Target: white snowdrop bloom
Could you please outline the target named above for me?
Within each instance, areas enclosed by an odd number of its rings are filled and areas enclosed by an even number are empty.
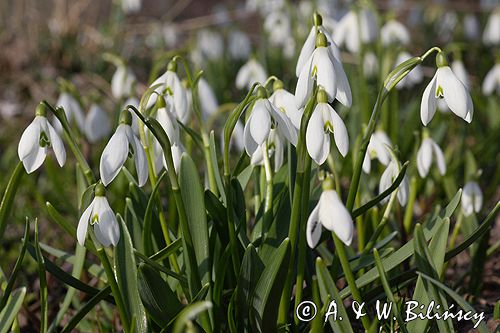
[[[395,87],[399,90],[405,88],[410,88],[417,84],[421,83],[424,77],[423,72],[419,64],[405,76],[402,80],[397,83]],[[407,51],[403,51],[399,53],[399,54],[395,63],[397,66],[406,61],[412,58],[412,57]]]
[[[283,164],[284,156],[284,145],[285,141],[275,129],[271,129],[269,137],[265,143],[257,147],[251,157],[251,164],[255,166],[264,164],[264,154],[265,146],[267,143],[268,149],[268,153],[269,157],[274,157],[274,171],[276,172],[280,169]]]
[[[360,43],[367,44],[374,42],[378,36],[378,25],[376,17],[372,11],[368,9],[361,9],[358,14],[352,10],[349,12],[338,22],[336,31],[334,37],[335,42],[339,45],[344,45],[350,53],[358,53],[360,50]]]
[[[329,48],[332,55],[341,63],[341,59],[340,52],[331,35],[330,30],[326,29],[323,25],[323,17],[316,13],[314,17],[316,26],[311,27],[308,35],[303,45],[297,61],[296,70],[296,76],[299,77],[302,69],[306,63],[313,53],[316,47],[317,31],[325,34],[327,47]]]
[[[162,31],[163,39],[165,43],[168,48],[174,48],[178,42],[180,33],[177,28],[174,24],[167,24],[163,26]]]
[[[206,80],[203,77],[198,80],[198,92],[201,110],[203,115],[205,119],[217,112],[219,106],[215,93],[212,88]]]
[[[370,51],[365,53],[363,61],[363,67],[364,75],[369,78],[372,78],[377,76],[379,68],[378,64],[378,60],[376,55],[372,52]]]
[[[470,216],[471,214],[480,212],[483,202],[483,195],[478,183],[474,181],[470,181],[465,184],[462,194],[461,198],[461,202],[462,210],[465,216]]]
[[[155,138],[155,168],[157,175],[161,171],[163,167],[168,171],[168,166],[164,154],[163,149],[159,143]],[[185,151],[184,146],[180,142],[176,143],[171,142],[171,148],[170,146],[174,168],[176,174],[178,172],[182,155]]]
[[[447,64],[446,57],[441,51],[436,57],[436,61],[438,68],[434,76],[424,91],[421,103],[421,119],[424,126],[428,124],[434,116],[438,99],[443,97],[451,111],[469,123],[472,121],[473,113],[473,105],[471,97],[466,88],[453,72]]]
[[[337,193],[333,188],[332,182],[329,177],[323,183],[323,191],[319,199],[318,203],[312,211],[309,216],[306,227],[306,239],[309,247],[312,248],[316,247],[320,240],[322,231],[322,226],[335,233],[338,238],[347,246],[351,244],[354,232],[354,227],[351,215],[342,202]]]
[[[483,40],[484,44],[489,45],[495,46],[500,44],[500,6],[489,16],[487,23],[483,32]]]
[[[371,170],[371,159],[377,158],[382,165],[388,165],[391,159],[390,154],[388,149],[392,148],[392,144],[391,141],[385,132],[381,130],[376,130],[371,136],[370,141],[367,147],[367,151],[365,155],[362,167],[363,171],[368,174]]]
[[[407,45],[410,43],[410,34],[407,28],[400,22],[394,19],[391,19],[385,23],[382,27],[380,32],[381,40],[383,45],[388,46],[392,44],[396,44]]]
[[[142,4],[142,0],[121,0],[121,4],[123,12],[126,14],[136,13],[136,12],[140,11]]]
[[[382,193],[389,188],[397,177],[401,169],[400,162],[391,156],[391,160],[381,177],[379,185],[379,194]],[[405,175],[397,190],[397,196],[399,203],[403,206],[405,206],[408,200],[409,190],[409,182],[407,176]],[[389,200],[389,196],[380,202],[383,204]]]
[[[173,108],[160,96],[157,102],[157,109],[155,118],[160,124],[164,130],[168,137],[171,145],[178,144],[180,143],[180,135],[179,126],[175,117],[171,110]]]
[[[244,137],[245,149],[248,155],[252,156],[259,146],[261,146],[269,137],[272,126],[283,137],[295,146],[297,143],[297,131],[287,116],[270,103],[267,97],[267,93],[264,87],[261,86],[257,88],[257,94],[258,98],[252,107],[250,115],[244,129]]]
[[[327,45],[326,37],[323,33],[319,33],[316,39],[316,48],[304,65],[299,75],[296,88],[295,95],[296,106],[300,108],[304,107],[308,98],[312,92],[315,79],[318,86],[322,87],[328,96],[328,102],[332,102],[336,99],[345,106],[350,107],[352,102],[352,97],[349,84],[341,63],[333,55]]]
[[[106,112],[102,108],[102,107],[96,104],[92,104],[88,113],[85,120],[85,133],[87,138],[90,143],[95,143],[108,136],[111,130],[110,127],[109,118]]]
[[[123,65],[119,65],[112,77],[111,84],[111,89],[113,97],[117,99],[125,98],[133,94],[132,93],[133,87],[136,81],[136,77],[130,69]]]
[[[251,43],[250,39],[247,34],[241,31],[237,30],[231,30],[228,37],[228,42],[229,54],[232,59],[237,60],[247,60],[251,52]]]
[[[277,109],[285,114],[290,120],[295,128],[298,130],[300,129],[301,120],[303,112],[303,110],[296,107],[295,100],[295,96],[283,88],[283,82],[278,80],[274,82],[273,87],[274,93],[270,96],[269,100]]]
[[[65,114],[69,124],[75,122],[80,131],[84,131],[84,118],[83,111],[78,101],[68,92],[63,91],[60,95],[56,103],[56,107],[61,107],[65,110]],[[62,126],[58,120],[54,118],[54,125],[58,132],[62,132]]]
[[[417,167],[419,174],[424,179],[428,174],[430,170],[430,167],[434,159],[438,168],[440,174],[443,175],[446,173],[446,165],[444,155],[441,149],[435,142],[431,137],[425,137],[417,153]]]
[[[177,68],[175,62],[171,61],[168,66],[167,71],[153,82],[151,86],[159,84],[160,86],[156,88],[154,93],[149,97],[146,108],[151,108],[156,103],[158,94],[164,94],[166,101],[172,105],[177,118],[184,124],[186,123],[190,115],[190,111],[188,107],[188,101],[186,89],[183,85],[176,72]]]
[[[267,78],[267,74],[265,70],[260,63],[256,60],[252,58],[247,61],[239,70],[237,74],[235,84],[238,89],[244,89],[242,88],[250,89],[253,84],[257,82],[261,83],[265,82]]]
[[[197,38],[197,47],[201,52],[204,57],[209,60],[215,60],[221,58],[223,54],[224,50],[224,42],[221,34],[215,31],[205,29],[198,31]]]
[[[36,109],[36,114],[34,119],[30,125],[24,131],[20,139],[18,147],[18,156],[28,174],[38,169],[43,163],[49,150],[52,149],[58,163],[61,167],[65,164],[66,158],[66,153],[63,143],[56,130],[51,125],[46,117],[46,110],[44,104],[39,104]]]
[[[292,34],[290,18],[288,14],[281,10],[277,11],[274,11],[267,15],[264,21],[264,29],[268,35],[270,44],[274,46],[279,46],[284,45],[284,42],[288,40],[288,37]]]
[[[479,39],[480,35],[480,29],[479,22],[477,18],[474,14],[469,13],[464,16],[463,23],[464,35],[467,40],[471,41],[475,41]]]
[[[318,91],[317,98],[318,103],[313,111],[306,130],[306,145],[308,152],[311,157],[318,165],[322,165],[327,158],[330,151],[330,134],[333,132],[335,143],[341,155],[345,157],[349,148],[349,139],[347,130],[343,121],[333,108],[327,103],[327,99],[326,92],[322,89]]]
[[[470,90],[470,84],[469,75],[467,72],[463,63],[460,59],[459,59],[452,61],[451,67],[452,71],[463,84],[467,90]]]
[[[145,152],[143,146],[140,141],[134,133],[131,127],[132,118],[129,111],[122,111],[120,118],[120,123],[115,132],[104,149],[100,161],[100,173],[103,184],[106,186],[113,181],[120,171],[130,154],[134,159],[135,165],[138,176],[138,184],[141,188],[146,182],[148,177],[148,166]]]
[[[93,226],[94,233],[97,239],[104,247],[108,247],[111,245],[116,246],[120,238],[120,229],[115,215],[106,198],[104,186],[100,183],[98,183],[95,188],[95,196],[93,200],[80,217],[77,229],[77,237],[78,243],[82,246],[84,246],[89,224]]]
[[[488,96],[493,94],[496,90],[496,95],[500,95],[500,63],[498,63],[494,65],[494,66],[487,74],[484,79],[482,85],[482,90],[483,94]]]
[[[239,119],[236,123],[230,139],[229,146],[230,149],[236,149],[237,152],[241,152],[245,149],[244,142],[244,127],[241,121]],[[221,150],[222,151],[224,151],[224,134],[225,133],[221,132],[220,138],[221,146],[220,144]]]

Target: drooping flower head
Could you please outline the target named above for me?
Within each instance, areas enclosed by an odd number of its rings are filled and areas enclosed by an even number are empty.
[[[116,217],[107,200],[105,194],[105,187],[100,183],[98,183],[95,188],[94,192],[95,196],[92,202],[85,210],[80,218],[77,229],[77,239],[80,245],[84,246],[89,224],[95,228],[93,230],[97,240],[104,246],[108,247],[111,245],[116,246],[120,237],[120,232],[118,223]]]
[[[300,128],[302,113],[302,109],[298,109],[295,103],[295,96],[291,93],[284,89],[283,81],[277,79],[273,84],[273,93],[270,97],[269,100],[277,109],[285,114],[290,120],[296,129],[299,130]]]
[[[325,34],[319,32],[316,38],[316,48],[311,55],[302,68],[298,78],[295,95],[296,105],[299,108],[304,107],[313,90],[314,80],[318,86],[324,89],[328,97],[328,102],[333,102],[334,98],[347,107],[351,105],[352,99],[350,87],[341,63],[333,55],[328,47],[328,43]]]
[[[276,129],[279,135],[285,138],[295,146],[297,143],[297,131],[286,115],[275,107],[269,100],[267,96],[267,92],[265,88],[260,85],[257,89],[257,99],[253,105],[250,115],[244,129],[244,133],[245,149],[248,155],[252,156],[259,146],[260,146],[268,139],[272,128]]]
[[[471,97],[465,86],[457,77],[450,68],[447,61],[446,56],[443,52],[439,52],[436,58],[436,63],[438,68],[434,76],[424,91],[421,103],[421,117],[422,123],[426,126],[431,120],[435,113],[437,105],[439,99],[443,99],[451,111],[469,123],[472,121],[473,113],[473,105]]]
[[[419,173],[422,178],[426,177],[429,173],[430,167],[434,159],[438,168],[440,174],[443,175],[446,173],[446,164],[445,160],[444,155],[441,149],[434,141],[429,135],[428,131],[424,130],[423,138],[422,143],[417,153],[417,168]]]
[[[390,154],[387,147],[392,148],[392,144],[390,139],[384,131],[379,129],[374,132],[371,137],[369,143],[367,147],[367,151],[365,155],[362,167],[363,171],[368,174],[371,170],[371,160],[375,158],[382,164],[386,166],[388,165],[391,159]]]
[[[132,116],[128,110],[123,110],[120,116],[120,122],[115,132],[106,146],[101,156],[100,163],[100,173],[103,184],[106,186],[111,183],[121,170],[129,156],[133,157],[135,163],[136,171],[138,175],[138,184],[141,188],[146,182],[148,177],[148,168],[146,156],[144,149],[140,141],[134,133],[131,127],[132,121]]]
[[[470,181],[465,184],[462,194],[461,201],[462,210],[465,216],[469,216],[473,214],[473,213],[477,213],[481,210],[483,202],[483,195],[478,183],[474,181]]]
[[[113,97],[117,99],[126,98],[132,95],[134,85],[136,81],[136,78],[133,72],[127,67],[123,64],[120,64],[117,68],[115,72],[112,77],[111,84],[111,90]]]
[[[381,177],[379,185],[379,194],[383,192],[389,188],[397,177],[401,170],[401,164],[392,151],[388,146],[387,148],[390,152],[391,160]],[[405,206],[408,200],[409,190],[409,182],[407,176],[405,175],[397,190],[397,197],[401,206]],[[387,197],[380,202],[384,203],[390,199]]]
[[[349,139],[347,129],[343,121],[333,108],[328,103],[328,98],[326,93],[321,87],[317,94],[317,104],[310,118],[306,131],[306,146],[309,154],[314,161],[320,165],[324,163],[327,158],[330,151],[330,134],[333,133],[336,146],[343,157],[345,157],[349,148]]]
[[[341,18],[337,25],[334,37],[335,42],[340,46],[344,44],[348,51],[352,53],[358,53],[361,48],[361,43],[366,44],[372,43],[377,39],[379,30],[376,16],[371,9],[363,8],[358,11],[353,10],[349,11],[346,15]]]
[[[85,132],[86,136],[90,143],[95,143],[107,137],[110,133],[110,129],[109,118],[107,114],[104,110],[99,104],[92,104],[88,113],[85,120]]]
[[[492,46],[496,46],[500,45],[500,6],[497,9],[493,11],[489,17],[485,28],[483,32],[483,41],[485,45]]]
[[[244,89],[242,88],[250,89],[253,84],[257,82],[262,83],[266,80],[267,74],[265,70],[259,62],[255,59],[251,58],[240,68],[237,74],[235,84],[238,89]]]
[[[40,167],[43,163],[50,148],[53,150],[57,161],[61,167],[65,164],[66,158],[66,154],[63,143],[57,132],[49,122],[46,116],[46,108],[44,104],[41,103],[36,107],[35,118],[30,125],[26,128],[21,137],[18,147],[18,157],[22,162],[25,169],[28,174],[31,173]]]
[[[63,86],[63,90],[60,95],[56,103],[56,107],[61,107],[65,110],[65,114],[69,124],[75,123],[80,131],[84,132],[84,117],[82,108],[76,98]],[[62,126],[58,119],[54,119],[54,126],[58,132],[62,132]]]
[[[351,244],[354,231],[353,221],[351,215],[342,202],[334,188],[332,178],[328,178],[323,182],[322,187],[323,191],[318,202],[318,203],[311,213],[308,219],[306,229],[306,239],[310,248],[316,247],[321,237],[322,230],[321,226],[322,226],[329,230],[334,232],[341,241],[348,246]]]
[[[410,40],[410,34],[407,28],[400,22],[395,19],[389,19],[382,27],[380,32],[381,36],[381,40],[383,45],[388,46],[392,44],[398,44],[405,45],[409,44]]]
[[[493,68],[489,71],[483,81],[482,86],[482,90],[483,94],[487,96],[492,95],[495,91],[497,95],[500,95],[500,63],[496,63]]]

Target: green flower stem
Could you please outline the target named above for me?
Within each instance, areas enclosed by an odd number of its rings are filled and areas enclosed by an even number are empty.
[[[78,162],[81,169],[87,181],[88,185],[95,183],[96,179],[91,169],[82,153],[77,144],[74,133],[70,127],[68,122],[63,108],[61,107],[55,108],[46,101],[40,102],[45,105],[56,117],[60,122],[64,130],[64,135],[69,146]]]
[[[108,283],[110,287],[118,309],[122,325],[125,333],[130,332],[130,319],[123,300],[122,296],[115,278],[114,272],[104,248],[98,246],[96,241],[93,241],[97,248],[97,254],[102,264],[106,274]],[[91,231],[90,233],[93,239],[94,237]]]
[[[289,232],[289,236],[291,249],[290,262],[281,298],[278,319],[278,326],[286,325],[288,312],[290,303],[290,298],[295,268],[295,262],[300,226],[301,212],[303,209],[303,191],[306,187],[303,185],[307,184],[307,189],[309,189],[311,160],[306,148],[305,141],[305,135],[307,126],[315,105],[316,105],[317,88],[315,88],[313,94],[308,101],[303,113],[297,146],[297,168],[295,185],[293,194]]]
[[[264,237],[272,224],[273,214],[273,173],[269,157],[269,152],[268,148],[267,139],[264,143],[263,155],[264,161],[264,165],[266,184],[265,196],[264,213],[263,218],[264,216],[264,229],[263,227]]]
[[[0,204],[0,241],[2,240],[5,229],[11,213],[16,193],[23,175],[25,174],[22,162],[18,162],[9,180]]]
[[[338,238],[334,232],[332,232],[332,236],[334,241],[336,250],[342,267],[344,272],[345,278],[352,292],[352,298],[356,301],[362,304],[363,300],[360,293],[358,288],[357,288],[354,275],[350,267],[346,252],[344,243]],[[365,330],[369,330],[370,324],[370,319],[366,316],[361,317],[363,326]]]
[[[209,136],[202,122],[200,122],[200,126],[202,133],[203,151],[205,159],[205,162],[207,166],[207,170],[210,190],[217,196],[219,196],[219,192],[218,189],[215,175],[215,171],[212,162],[213,158],[211,149],[210,148],[210,143]],[[193,97],[193,105],[194,103],[194,95]]]
[[[409,199],[405,211],[403,223],[405,231],[407,235],[411,234],[411,230],[414,206],[417,194],[418,185],[418,181],[417,177],[413,176],[410,181]]]

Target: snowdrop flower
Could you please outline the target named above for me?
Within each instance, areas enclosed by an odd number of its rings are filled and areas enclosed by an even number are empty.
[[[126,15],[127,14],[134,13],[138,12],[141,8],[142,4],[142,0],[121,0],[121,3],[122,9]]]
[[[39,104],[36,109],[35,117],[31,124],[26,128],[21,137],[18,147],[18,156],[22,163],[27,173],[29,174],[38,169],[43,163],[50,147],[53,150],[57,161],[61,167],[65,164],[66,158],[66,152],[62,141],[55,129],[51,125],[46,117],[46,109],[43,104]]]
[[[452,61],[451,67],[452,71],[463,84],[467,90],[470,90],[470,85],[469,76],[462,61],[459,59]]]
[[[328,97],[328,102],[332,102],[336,99],[345,106],[351,106],[352,100],[351,92],[349,84],[341,63],[333,55],[327,45],[327,41],[326,36],[322,33],[318,33],[316,40],[316,48],[302,68],[298,78],[295,95],[296,105],[299,108],[304,107],[308,98],[312,92],[314,80],[316,80],[317,85],[323,88]]]
[[[267,15],[264,21],[264,29],[269,37],[270,44],[274,46],[279,46],[283,45],[288,39],[292,32],[290,19],[288,14],[281,10],[277,11],[274,11]]]
[[[129,111],[123,110],[120,116],[120,123],[115,132],[104,149],[100,161],[100,173],[103,184],[106,186],[114,180],[124,165],[129,155],[133,156],[138,177],[138,184],[141,188],[146,182],[148,177],[148,168],[147,161],[144,149],[141,143],[131,128],[132,117]]]
[[[323,25],[323,19],[321,15],[317,14],[314,15],[315,25],[311,29],[304,43],[298,58],[296,68],[296,76],[299,77],[302,70],[304,66],[315,50],[316,46],[317,32],[321,32],[325,35],[327,42],[327,46],[334,57],[341,63],[340,51],[335,43],[329,30],[326,29]]]
[[[344,45],[350,53],[359,53],[360,49],[360,43],[367,44],[374,42],[378,36],[378,26],[375,14],[370,9],[362,9],[357,13],[352,10],[345,15],[338,23],[336,32],[334,38],[337,45]]]
[[[480,30],[478,18],[474,14],[470,14],[470,13],[465,15],[463,23],[464,28],[464,34],[466,39],[470,41],[475,41],[479,39],[480,35]]]
[[[327,229],[334,232],[339,239],[346,245],[349,246],[352,241],[354,230],[353,220],[350,214],[342,202],[334,188],[332,178],[327,178],[322,185],[323,191],[316,206],[312,211],[308,219],[306,227],[306,239],[309,247],[312,248],[316,247],[321,237],[322,230],[321,225]]]
[[[224,42],[222,36],[217,32],[205,29],[198,32],[197,39],[197,47],[201,53],[203,57],[209,60],[215,60],[223,56],[224,48]]]
[[[138,108],[139,110],[140,102],[136,97],[130,97],[122,104],[122,109],[125,109],[130,105],[134,106],[137,110]],[[132,128],[134,132],[138,137],[139,135],[139,125],[138,121],[139,121],[137,116],[134,112],[132,115]]]
[[[423,72],[419,64],[405,76],[402,80],[397,83],[395,87],[399,90],[405,88],[410,88],[419,83],[423,81]],[[409,60],[412,57],[408,52],[404,51],[400,52],[395,63],[396,63],[396,67],[405,61]]]
[[[179,126],[175,117],[171,110],[171,106],[166,103],[164,98],[160,96],[157,101],[156,106],[157,106],[156,119],[160,124],[164,130],[168,137],[171,144],[176,144],[180,143],[180,135]]]
[[[127,97],[131,95],[132,93],[133,86],[136,82],[136,78],[132,71],[124,65],[119,65],[116,70],[112,77],[111,84],[111,88],[112,94],[114,98],[119,99]]]
[[[436,58],[438,68],[434,76],[424,91],[421,103],[421,121],[425,127],[432,119],[435,113],[438,99],[443,98],[451,111],[469,123],[472,121],[473,113],[473,106],[471,96],[461,81],[457,77],[450,68],[447,63],[446,57],[443,52],[439,52]]]
[[[428,174],[432,163],[434,158],[435,158],[436,163],[440,174],[444,176],[446,172],[446,167],[444,155],[441,149],[429,135],[427,131],[424,131],[424,137],[421,145],[417,153],[417,168],[419,173],[422,178],[425,178]]]
[[[485,28],[483,32],[483,40],[484,44],[489,45],[495,46],[500,44],[500,8],[497,8],[489,17]]]
[[[80,218],[77,229],[77,237],[78,243],[82,246],[84,246],[89,224],[93,226],[94,233],[97,239],[104,247],[108,247],[111,245],[116,246],[120,238],[120,229],[115,215],[109,204],[105,194],[105,187],[100,183],[98,183],[95,188],[95,196],[93,200],[85,210]]]
[[[246,63],[241,67],[237,74],[235,84],[238,89],[242,89],[245,88],[250,89],[252,85],[256,82],[260,82],[261,83],[265,82],[267,78],[267,74],[265,70],[259,62],[252,58]]]
[[[277,109],[285,114],[290,120],[295,128],[299,131],[300,127],[302,114],[303,109],[299,110],[296,106],[295,101],[295,96],[283,88],[283,81],[276,80],[273,85],[274,93],[270,96],[269,100]]]
[[[380,31],[381,39],[383,45],[388,46],[394,44],[408,45],[410,41],[410,34],[407,28],[401,23],[394,19],[390,19],[392,20],[387,21]]]
[[[386,169],[383,173],[380,180],[379,187],[379,193],[383,192],[389,188],[397,177],[401,169],[401,163],[396,159],[391,150],[391,160]],[[407,202],[409,193],[409,182],[407,176],[405,175],[397,190],[397,197],[400,205],[405,206]],[[380,202],[383,204],[389,200],[387,196],[385,199]]]
[[[251,43],[249,37],[244,32],[237,30],[232,30],[229,34],[228,38],[228,42],[229,54],[232,59],[237,60],[247,60],[251,52]]]
[[[244,137],[245,149],[248,155],[252,156],[259,146],[261,146],[269,137],[271,129],[272,128],[276,129],[279,135],[286,138],[291,143],[295,146],[297,143],[297,131],[289,119],[273,105],[270,102],[267,97],[267,93],[264,87],[260,86],[257,89],[257,94],[258,98],[254,104],[247,122],[244,129]]]
[[[378,60],[376,56],[373,52],[370,51],[365,53],[363,61],[363,66],[364,74],[366,77],[371,78],[376,77],[377,74],[379,69],[378,62]]]
[[[320,89],[317,94],[317,104],[310,118],[306,131],[306,146],[309,154],[314,161],[319,165],[323,164],[327,158],[330,151],[330,133],[333,133],[334,137],[335,143],[341,155],[345,157],[349,148],[349,139],[347,130],[343,121],[333,108],[328,103],[328,98],[326,92],[322,89]]]
[[[367,147],[367,151],[365,155],[362,167],[363,171],[368,174],[371,170],[371,159],[377,158],[382,165],[388,165],[391,159],[391,157],[388,148],[392,147],[391,141],[385,132],[381,130],[376,130],[372,135],[369,143]]]
[[[478,213],[481,210],[483,202],[483,195],[478,183],[474,181],[469,181],[471,182],[466,183],[463,189],[461,201],[462,210],[465,216],[469,216],[474,213]]]
[[[146,108],[152,107],[156,102],[157,98],[157,94],[164,94],[168,104],[169,103],[172,105],[177,118],[183,123],[186,123],[190,114],[188,106],[188,101],[186,89],[182,84],[176,72],[177,68],[177,64],[172,60],[168,65],[167,71],[153,82],[151,86],[159,84],[161,85],[155,89],[156,95],[154,92],[149,98]]]
[[[174,24],[167,24],[163,26],[162,31],[163,39],[165,43],[168,48],[174,48],[176,45],[178,41],[179,37],[179,32]]]
[[[198,87],[198,92],[200,103],[200,107],[203,115],[205,119],[212,115],[216,113],[219,107],[217,99],[213,90],[206,80],[203,77],[199,79],[197,89]]]
[[[56,103],[56,107],[61,107],[64,109],[65,113],[67,119],[70,124],[74,121],[80,130],[80,131],[84,131],[84,120],[83,111],[78,101],[68,92],[63,91],[60,95]],[[58,119],[54,119],[55,128],[60,132],[62,132],[62,126]]]
[[[85,122],[85,132],[86,136],[90,143],[95,143],[104,138],[108,136],[110,132],[109,118],[107,114],[100,106],[96,104],[92,104],[89,112],[86,117]]]
[[[255,166],[256,165],[264,165],[264,158],[265,144],[267,147],[269,157],[274,157],[274,171],[276,172],[280,169],[283,164],[284,151],[284,147],[285,141],[275,129],[271,129],[269,137],[265,143],[257,147],[251,157],[251,164]]]
[[[488,96],[492,94],[496,91],[496,95],[500,95],[500,63],[498,63],[494,65],[494,66],[487,74],[483,81],[482,86],[482,90],[483,94]]]

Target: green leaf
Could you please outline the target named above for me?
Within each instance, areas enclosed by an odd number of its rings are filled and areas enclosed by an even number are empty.
[[[0,333],[6,333],[10,332],[10,329],[23,303],[26,293],[26,287],[15,289],[8,301],[5,308],[0,312]]]
[[[439,281],[421,272],[416,272],[426,280],[431,282],[433,284],[445,292],[463,309],[467,311],[471,311],[472,313],[476,313],[476,312],[469,303],[464,300],[461,296],[451,289]],[[478,326],[480,333],[488,333],[488,331],[483,320]],[[477,323],[477,320],[473,320],[474,323]]]
[[[34,240],[36,257],[38,270],[40,289],[40,332],[43,333],[47,332],[48,324],[48,292],[47,287],[45,267],[43,255],[42,255],[39,243],[38,222],[35,218],[35,236]]]
[[[212,307],[212,303],[208,301],[202,301],[200,302],[193,303],[188,306],[182,310],[175,322],[172,332],[175,333],[183,333],[187,331],[185,326],[191,327],[193,326],[192,321],[197,315],[203,312],[208,310]]]
[[[11,212],[16,192],[23,175],[24,175],[22,162],[19,162],[16,166],[10,178],[1,201],[0,206],[0,241],[2,240],[8,219],[11,217]]]
[[[157,197],[156,197],[159,187],[167,173],[164,171],[160,176],[157,181],[157,182],[150,195],[146,208],[143,221],[143,228],[142,241],[144,249],[145,254],[149,256],[153,253],[153,244],[151,228],[152,224],[153,210]]]
[[[290,257],[290,248],[289,239],[286,238],[275,252],[268,257],[262,259],[264,263],[265,267],[257,283],[253,297],[252,302],[255,312],[257,328],[260,331],[272,330],[276,329],[267,325],[276,325],[283,284],[287,274]]]
[[[198,266],[197,268],[202,284],[211,283],[211,260],[209,250],[209,240],[204,198],[204,192],[200,182],[195,164],[189,155],[183,154],[181,159],[179,177],[179,183],[183,200],[185,207],[189,207],[186,212],[187,217],[188,227],[191,232],[192,241]],[[197,293],[199,290],[195,290]]]
[[[140,264],[138,272],[139,293],[145,308],[153,320],[161,327],[165,326],[182,310],[182,306],[177,297],[168,284],[163,279],[157,271],[145,264]]]
[[[137,277],[137,270],[132,241],[125,224],[122,218],[118,214],[117,218],[120,228],[120,239],[114,250],[114,257],[115,273],[118,285],[123,298],[124,303],[131,318],[135,318],[136,330],[138,332],[147,332],[147,320],[144,308],[139,295]]]
[[[329,272],[322,259],[319,256],[316,260],[316,272],[322,303],[326,305],[326,309],[328,309],[328,304],[332,301],[331,296],[337,305],[338,309],[338,316],[336,321],[331,315],[328,319],[333,331],[336,332],[353,332],[353,330],[346,310],[337,288]],[[341,316],[344,320],[338,320]],[[316,306],[320,304],[315,302]]]
[[[214,170],[217,187],[220,194],[221,198],[224,203],[226,202],[225,193],[225,189],[224,189],[222,181],[219,167],[218,163],[216,150],[215,135],[213,129],[210,133],[210,150],[211,162],[213,170]]]

